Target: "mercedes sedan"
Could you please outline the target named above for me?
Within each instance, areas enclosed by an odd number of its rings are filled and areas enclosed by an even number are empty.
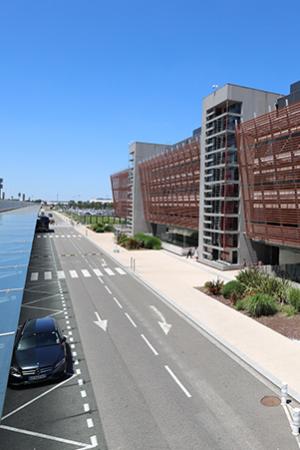
[[[14,385],[27,384],[51,380],[62,379],[67,375],[68,357],[66,338],[62,334],[56,321],[53,317],[48,316],[42,318],[27,320],[18,330],[16,337],[13,354],[9,377],[9,384]]]

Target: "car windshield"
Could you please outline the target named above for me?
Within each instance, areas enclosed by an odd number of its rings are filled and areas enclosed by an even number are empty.
[[[36,347],[41,347],[55,345],[60,343],[60,340],[58,335],[56,331],[52,331],[52,332],[41,333],[37,333],[30,335],[24,335],[20,340],[18,345],[17,350],[27,350]]]

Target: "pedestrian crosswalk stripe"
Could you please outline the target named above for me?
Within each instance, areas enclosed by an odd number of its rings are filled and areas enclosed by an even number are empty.
[[[38,279],[39,274],[38,272],[34,272],[32,273],[31,274],[31,281],[37,281]]]
[[[113,276],[115,275],[113,271],[109,268],[108,267],[104,267],[104,269],[108,275]]]
[[[88,270],[84,269],[81,270],[81,271],[84,277],[91,277],[91,275]]]
[[[47,238],[47,235],[44,235],[44,238]]]
[[[49,235],[49,238],[53,238],[53,236],[51,235]]]
[[[119,274],[124,275],[127,273],[122,269],[117,267],[115,269]]]
[[[94,272],[96,276],[103,276],[102,272],[98,269],[93,269]]]
[[[52,278],[52,273],[50,271],[46,271],[45,273],[44,271],[44,276],[45,280],[51,280]]]
[[[76,237],[76,235],[71,235],[74,237]]]
[[[71,278],[78,278],[77,272],[75,270],[71,270],[69,271]]]
[[[60,235],[55,235],[56,238],[60,237],[58,236]]]
[[[72,236],[68,235],[67,234],[67,238],[70,238]]]
[[[57,271],[58,280],[59,279],[65,279],[65,275],[64,271],[61,270]]]
[[[38,234],[37,238],[41,238],[40,234],[39,236]]]
[[[60,236],[63,238],[66,236],[62,235]]]

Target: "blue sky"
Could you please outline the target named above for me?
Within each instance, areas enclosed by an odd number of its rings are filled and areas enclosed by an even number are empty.
[[[187,0],[117,0],[113,1],[91,0],[4,0],[0,6],[0,145],[1,164],[0,175],[5,179],[5,190],[8,196],[23,192],[35,198],[82,200],[98,196],[111,196],[109,175],[128,166],[128,142],[135,140],[164,143],[173,143],[190,135],[193,129],[201,125],[201,99],[210,93],[212,84],[222,85],[229,82],[287,94],[290,83],[300,79],[299,41],[299,0],[281,2],[267,0],[242,2],[236,0],[207,2]]]

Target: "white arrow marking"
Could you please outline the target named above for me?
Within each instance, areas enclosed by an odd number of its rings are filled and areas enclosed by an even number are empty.
[[[102,331],[106,331],[107,327],[107,320],[102,320],[97,312],[95,312],[96,318],[97,316],[97,321],[94,321],[94,323],[98,326],[104,330]]]
[[[160,326],[166,335],[168,334],[172,326],[172,324],[168,324],[164,316],[163,315],[155,306],[151,305],[150,304],[150,308],[157,314],[160,319],[160,321],[158,321],[159,326]]]

